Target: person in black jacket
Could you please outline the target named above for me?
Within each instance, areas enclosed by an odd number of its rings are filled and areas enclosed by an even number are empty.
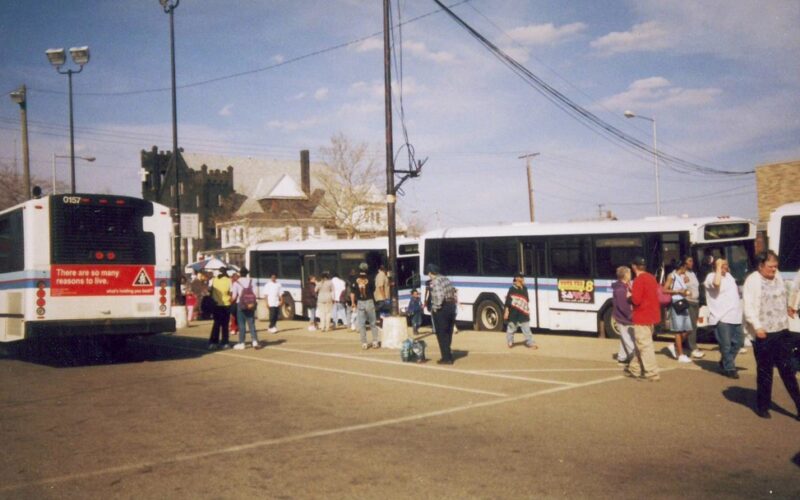
[[[524,282],[524,275],[518,272],[514,277],[512,286],[510,287],[506,297],[504,312],[504,319],[507,323],[506,336],[508,348],[513,348],[513,337],[519,327],[525,337],[525,346],[532,349],[539,349],[534,341],[530,328],[530,318],[529,297],[527,288]]]

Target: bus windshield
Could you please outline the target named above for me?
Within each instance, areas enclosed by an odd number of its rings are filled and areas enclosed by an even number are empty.
[[[51,205],[51,264],[70,264],[95,263],[106,258],[116,264],[155,264],[155,254],[154,233],[144,231],[142,218],[153,214],[152,204],[142,200],[128,199],[118,199],[112,196],[95,197],[75,196],[53,197]]]

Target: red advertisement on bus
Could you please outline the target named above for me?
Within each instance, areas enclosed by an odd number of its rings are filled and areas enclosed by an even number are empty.
[[[79,296],[116,296],[149,295],[154,294],[155,272],[155,266],[149,265],[122,265],[60,264],[51,266],[51,296],[56,297]]]

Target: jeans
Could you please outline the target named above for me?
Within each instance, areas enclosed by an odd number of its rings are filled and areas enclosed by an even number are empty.
[[[366,323],[368,320],[371,326],[373,342],[379,342],[379,335],[376,318],[375,304],[373,300],[362,300],[357,302],[357,324],[359,329],[361,344],[367,344]]]
[[[279,311],[279,307],[277,306],[270,306],[269,309],[269,328],[276,328],[277,320],[278,322]]]
[[[213,322],[212,329],[209,341],[210,344],[228,344],[229,340],[229,329],[230,307],[226,306],[215,305],[213,309]],[[222,333],[222,339],[220,343],[220,328]]]
[[[441,354],[441,359],[445,361],[453,361],[453,357],[451,347],[453,332],[453,327],[455,323],[456,313],[456,307],[455,303],[444,302],[440,309],[433,313],[433,321],[435,325],[436,335]]]
[[[333,309],[333,316],[334,326],[338,326],[339,319],[341,319],[344,326],[349,328],[349,316],[346,312],[345,304],[338,302],[334,302]]]
[[[697,342],[697,322],[699,314],[699,304],[694,302],[689,302],[689,309],[688,309],[691,321],[692,328],[689,332],[687,339],[688,344],[690,352],[693,352],[698,349]]]
[[[416,311],[410,316],[412,329],[414,333],[417,333],[422,322],[422,312],[420,311]]]
[[[778,332],[768,333],[765,339],[756,338],[753,344],[755,357],[757,365],[757,410],[762,411],[768,410],[771,402],[771,396],[773,376],[773,368],[777,367],[784,385],[800,413],[800,390],[795,373],[787,362],[789,349],[793,334],[786,330]]]
[[[623,362],[627,362],[633,359],[635,348],[635,344],[633,332],[633,325],[622,325],[621,323],[617,323],[619,326],[620,346],[617,355],[617,360]]]
[[[308,315],[309,321],[312,325],[316,323],[316,307],[307,307],[306,310],[306,314]]]
[[[255,309],[253,309],[248,312],[238,306],[237,311],[237,319],[239,330],[239,342],[244,343],[246,338],[246,334],[249,328],[251,336],[252,342],[258,343],[258,338],[255,325]]]
[[[735,362],[736,355],[743,344],[742,328],[741,324],[734,324],[719,322],[716,326],[715,331],[715,335],[720,349],[722,365],[723,370],[727,373],[732,373],[736,371]]]
[[[646,378],[653,378],[658,376],[658,366],[656,361],[653,343],[653,338],[654,325],[633,325],[633,332],[635,344],[634,358],[630,362],[628,369],[633,376],[642,376]]]
[[[526,341],[526,345],[531,346],[535,344],[530,328],[530,321],[519,322],[515,322],[509,321],[507,326],[506,333],[507,344],[512,344],[513,342],[514,335],[518,327],[522,332]]]

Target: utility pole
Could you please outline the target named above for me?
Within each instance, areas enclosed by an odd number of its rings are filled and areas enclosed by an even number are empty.
[[[386,170],[386,192],[388,227],[388,255],[390,272],[393,279],[397,281],[397,256],[396,233],[396,194],[394,182],[394,167],[392,113],[391,98],[392,98],[390,36],[389,13],[390,5],[389,0],[383,1],[384,53],[385,109]],[[398,283],[396,281],[394,286],[390,288],[392,316],[399,315],[398,293],[397,288]]]
[[[518,159],[526,159],[527,176],[528,184],[528,196],[529,204],[530,222],[534,222],[535,218],[534,207],[534,196],[533,179],[531,167],[531,158],[538,156],[540,153],[531,153],[519,156]]]
[[[11,99],[20,106],[21,127],[23,154],[24,179],[25,199],[28,200],[32,198],[31,189],[30,164],[28,138],[27,102],[26,89],[26,85],[21,85],[19,89],[10,93]],[[16,169],[16,146],[15,148],[15,171]]]

